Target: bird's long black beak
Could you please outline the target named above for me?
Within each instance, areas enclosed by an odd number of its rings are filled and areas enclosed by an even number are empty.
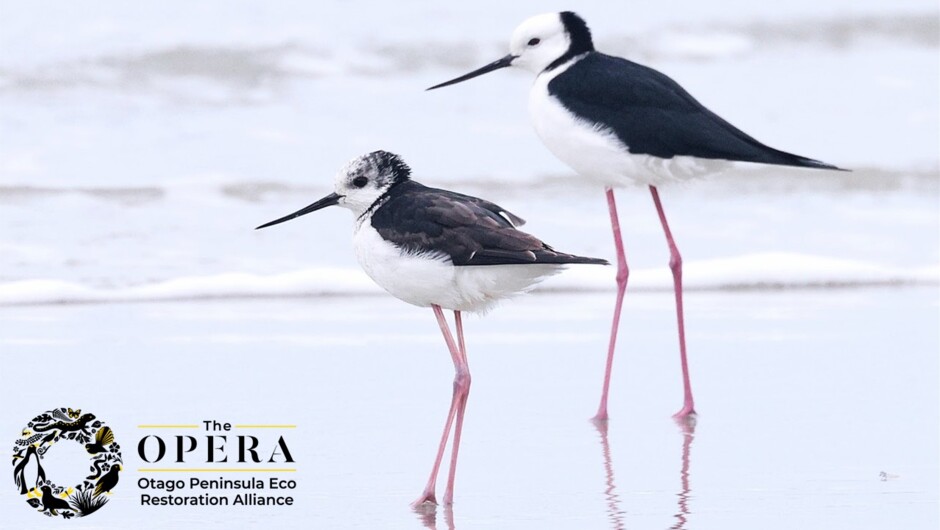
[[[319,200],[293,213],[286,216],[256,227],[256,230],[285,222],[332,205],[336,205],[342,196],[335,193],[332,193]]]
[[[511,66],[513,60],[517,58],[517,56],[509,54],[504,57],[485,66],[464,75],[428,88],[425,90],[431,90],[459,83],[485,74],[496,70]]]

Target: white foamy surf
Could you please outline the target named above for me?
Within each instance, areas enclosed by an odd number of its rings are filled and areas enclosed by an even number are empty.
[[[149,284],[115,288],[103,288],[55,279],[31,279],[0,284],[0,305],[23,305],[93,303],[116,303],[241,298],[314,297],[385,294],[365,274],[354,268],[316,267],[279,274],[267,275],[239,273],[181,277]],[[766,253],[729,258],[688,262],[684,267],[684,287],[690,290],[739,290],[921,285],[940,284],[940,266],[917,268],[891,267],[852,260],[784,253]],[[575,266],[561,275],[547,280],[538,290],[574,292],[613,290],[613,267]],[[667,291],[672,289],[672,275],[666,267],[631,271],[629,289],[636,291]]]

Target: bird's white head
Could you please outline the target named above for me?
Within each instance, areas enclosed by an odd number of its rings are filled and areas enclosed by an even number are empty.
[[[335,193],[340,196],[338,205],[352,210],[357,217],[363,213],[371,206],[392,186],[410,178],[411,169],[399,155],[385,151],[379,150],[355,158],[348,162],[337,174],[335,178]]]
[[[535,73],[543,71],[551,64],[566,53],[570,46],[571,39],[559,13],[548,13],[534,16],[526,20],[515,29],[510,41],[510,53],[515,57],[512,62],[512,66],[519,67]]]
[[[357,218],[363,214],[393,186],[410,179],[411,168],[398,155],[385,151],[379,150],[355,158],[346,164],[335,176],[334,192],[298,211],[260,226],[258,229],[281,223],[324,208],[329,206],[338,205],[351,210]]]
[[[504,57],[472,72],[429,88],[430,90],[462,82],[505,67],[516,66],[535,73],[551,70],[565,63],[571,59],[594,50],[591,34],[584,20],[572,11],[557,13],[547,13],[531,17],[518,26],[513,33],[510,43],[510,53]]]

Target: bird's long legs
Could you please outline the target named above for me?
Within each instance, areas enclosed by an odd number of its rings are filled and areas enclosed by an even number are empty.
[[[451,505],[453,501],[453,492],[455,473],[465,411],[469,394],[471,379],[467,359],[461,315],[460,311],[454,311],[460,354],[462,363],[457,369],[454,384],[455,395],[458,391],[462,394],[459,399],[454,430],[454,437],[452,447],[452,454],[448,480],[444,497],[444,505]]]
[[[670,260],[669,264],[673,274],[678,326],[678,332],[684,390],[684,401],[683,408],[673,416],[677,418],[682,418],[695,414],[693,397],[691,388],[686,349],[682,289],[682,258],[671,234],[657,190],[652,184],[650,189],[655,206],[665,234],[670,252]]]
[[[606,187],[606,193],[617,257],[618,266],[616,279],[617,283],[617,294],[610,337],[609,342],[605,373],[600,404],[597,412],[593,419],[596,423],[608,420],[607,404],[612,366],[623,301],[629,275],[629,270],[621,237],[621,233],[613,189]]]
[[[437,477],[443,455],[455,416],[457,419],[448,484],[445,493],[445,504],[451,504],[453,496],[453,483],[460,437],[465,407],[470,385],[470,375],[465,352],[461,317],[459,312],[455,311],[459,342],[459,347],[455,342],[440,306],[432,305],[434,312],[455,366],[456,372],[452,400],[435,460],[428,482],[421,496],[411,506],[418,506],[426,502],[436,503],[435,489]]]

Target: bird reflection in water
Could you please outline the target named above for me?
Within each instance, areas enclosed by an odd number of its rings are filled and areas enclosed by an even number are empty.
[[[689,503],[691,496],[690,476],[691,448],[695,433],[696,419],[694,415],[675,419],[683,438],[681,454],[680,489],[677,495],[677,510],[674,516],[675,523],[669,530],[682,530],[686,528],[690,514]],[[608,421],[594,421],[593,423],[600,437],[605,475],[605,485],[604,494],[607,506],[607,512],[612,530],[625,530],[625,511],[621,509],[619,496],[616,492],[616,482],[608,432]],[[413,508],[423,526],[431,530],[438,530],[437,521],[437,505],[423,504]],[[455,529],[452,505],[442,506],[445,528],[449,530]]]
[[[604,491],[607,507],[608,517],[614,530],[622,530],[625,528],[624,519],[624,511],[621,510],[619,497],[616,493],[616,487],[611,453],[608,436],[608,421],[605,419],[592,421],[600,436],[605,473],[606,487]]]
[[[681,457],[680,484],[680,490],[678,494],[677,511],[673,517],[677,520],[670,530],[683,530],[686,526],[690,514],[689,503],[691,496],[690,477],[691,447],[694,437],[696,420],[694,415],[674,419],[680,428],[683,438]],[[616,492],[616,481],[614,473],[608,434],[608,421],[595,421],[592,422],[599,433],[604,464],[606,486],[604,492],[607,505],[608,518],[614,530],[623,530],[625,526],[624,519],[625,511],[621,509],[619,496]]]
[[[676,522],[669,530],[680,530],[684,529],[690,512],[688,504],[690,497],[690,455],[691,445],[694,438],[695,426],[696,419],[694,415],[682,418],[677,418],[676,421],[682,431],[683,439],[680,478],[681,489],[677,495],[678,499],[678,510],[675,516]]]
[[[438,530],[437,521],[437,513],[438,505],[427,503],[412,507],[414,511],[418,516],[419,520],[425,528],[432,530]],[[452,505],[445,505],[441,507],[443,511],[444,522],[446,530],[455,530],[453,511]]]

